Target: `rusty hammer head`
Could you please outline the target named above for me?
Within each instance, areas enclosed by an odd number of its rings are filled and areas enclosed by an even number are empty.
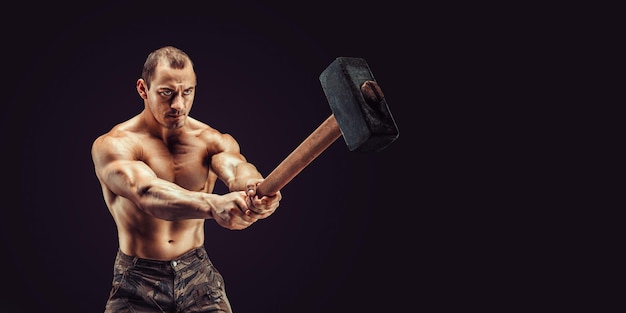
[[[386,101],[365,60],[361,58],[345,57],[338,57],[321,73],[319,78],[323,89],[344,139],[350,151],[369,152],[382,150],[398,138],[399,132],[394,120],[388,108]]]

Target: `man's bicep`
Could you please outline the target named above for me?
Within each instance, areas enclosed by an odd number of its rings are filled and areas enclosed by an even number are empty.
[[[210,156],[210,170],[223,182],[227,185],[231,181],[235,178],[237,166],[246,161],[245,157],[240,153],[240,148],[238,143],[231,135],[208,131],[203,133],[202,137],[207,144],[208,155]]]
[[[116,194],[129,198],[137,194],[137,191],[142,182],[156,177],[156,174],[143,162],[135,159],[132,152],[123,145],[121,145],[109,138],[102,138],[95,141],[92,147],[92,156],[97,176],[110,190]]]
[[[126,198],[133,199],[142,193],[141,189],[150,184],[146,183],[157,177],[155,173],[142,161],[120,160],[116,160],[106,164],[100,171],[100,179],[112,192]]]
[[[238,165],[247,161],[240,153],[232,152],[222,152],[217,154],[216,154],[211,157],[211,168],[217,175],[220,179],[226,183],[230,180],[235,178],[236,174],[236,170]]]

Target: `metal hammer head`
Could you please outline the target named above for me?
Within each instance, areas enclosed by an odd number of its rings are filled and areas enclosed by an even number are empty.
[[[350,151],[369,152],[382,150],[398,138],[399,132],[394,120],[388,108],[386,101],[365,60],[361,58],[345,57],[338,57],[321,73],[319,78],[323,89],[344,139]]]

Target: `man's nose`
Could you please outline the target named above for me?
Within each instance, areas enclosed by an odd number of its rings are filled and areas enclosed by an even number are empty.
[[[184,107],[184,100],[182,96],[183,95],[178,95],[172,99],[171,108],[177,110],[177,111],[181,111]]]

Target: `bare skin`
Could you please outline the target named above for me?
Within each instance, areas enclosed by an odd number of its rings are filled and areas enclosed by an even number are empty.
[[[280,193],[260,198],[256,196],[256,186],[264,179],[254,165],[248,162],[240,152],[239,144],[232,136],[218,131],[206,124],[189,116],[195,95],[196,77],[191,62],[181,69],[173,69],[165,62],[159,61],[155,74],[149,85],[143,78],[137,80],[136,89],[144,104],[144,110],[137,115],[113,127],[109,132],[98,137],[93,143],[92,154],[96,175],[101,184],[105,202],[117,226],[119,245],[120,250],[128,255],[157,260],[170,260],[204,244],[204,224],[206,219],[213,219],[222,227],[233,230],[242,230],[274,213],[282,197]],[[221,195],[212,193],[218,178],[230,189],[228,193]]]

